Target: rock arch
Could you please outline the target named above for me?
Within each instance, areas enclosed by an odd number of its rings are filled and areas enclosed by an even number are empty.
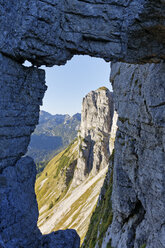
[[[0,82],[0,137],[0,245],[6,247],[62,247],[63,240],[72,247],[78,247],[78,239],[74,231],[60,232],[43,238],[36,226],[37,214],[37,206],[34,194],[35,166],[30,158],[21,158],[25,153],[32,133],[38,121],[39,107],[46,89],[44,71],[36,67],[44,64],[48,66],[65,64],[75,54],[85,54],[103,58],[107,61],[132,63],[161,62],[165,57],[165,47],[164,43],[165,33],[165,0],[129,0],[125,1],[119,0],[96,0],[17,0],[0,0],[0,27],[1,31],[0,40],[0,71],[1,75]],[[153,104],[144,100],[147,105],[144,116],[151,115],[151,124],[152,128],[160,127],[164,132],[164,119],[158,124],[148,109]],[[163,100],[157,103],[155,99],[153,110],[154,116],[162,116],[157,107],[165,108]],[[163,85],[163,73],[164,64],[162,63],[154,68],[160,68],[159,76],[152,85],[158,81]],[[151,73],[150,69],[137,69],[140,77],[145,77],[147,70]],[[26,68],[21,64],[26,60],[31,61],[34,66]],[[163,238],[164,230],[162,225],[162,229],[158,233],[160,243]],[[159,140],[160,148],[164,151],[163,143]],[[125,92],[127,96],[131,96],[129,92]],[[160,171],[160,177],[165,175]],[[152,99],[152,94],[147,98]],[[138,118],[138,123],[143,121]],[[144,92],[147,94],[147,87]],[[117,206],[113,205],[116,211]],[[114,66],[113,71],[117,71]],[[162,243],[159,247],[164,247]]]

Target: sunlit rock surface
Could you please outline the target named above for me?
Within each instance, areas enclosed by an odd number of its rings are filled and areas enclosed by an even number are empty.
[[[105,178],[106,173],[108,169],[110,155],[109,146],[109,142],[114,108],[113,105],[113,95],[106,87],[102,87],[97,90],[91,92],[84,97],[82,105],[82,117],[78,138],[68,146],[68,148],[56,156],[49,162],[41,175],[36,182],[36,193],[38,201],[40,214],[38,222],[38,226],[43,234],[47,234],[54,230],[70,228],[74,227],[80,236],[82,243],[86,234],[92,214],[96,206],[99,194]],[[115,134],[113,129],[112,137],[114,140]],[[115,119],[113,128],[115,130]]]
[[[109,144],[110,134],[114,109],[113,102],[113,95],[106,87],[102,87],[95,91],[92,91],[85,96],[83,100],[82,107],[82,112],[80,129],[78,133],[78,139],[79,151],[76,170],[75,171],[73,181],[73,185],[75,186],[79,184],[86,178],[90,175],[96,175],[99,171],[107,166],[109,162],[110,153],[109,148]]]

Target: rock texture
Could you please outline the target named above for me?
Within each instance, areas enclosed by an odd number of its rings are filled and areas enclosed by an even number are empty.
[[[86,54],[108,60],[136,63],[153,62],[160,62],[165,59],[165,0],[128,0],[124,2],[120,0],[91,0],[17,0],[0,0],[0,71],[1,75],[0,82],[0,124],[0,173],[1,177],[0,186],[1,193],[4,189],[6,193],[1,195],[0,202],[0,229],[2,246],[13,248],[12,241],[16,247],[22,241],[24,247],[32,247],[34,237],[29,229],[26,230],[26,239],[19,228],[17,232],[24,236],[19,236],[17,242],[12,234],[13,224],[18,222],[17,217],[24,220],[23,208],[19,211],[18,203],[13,199],[14,205],[11,210],[9,196],[15,197],[14,188],[18,189],[14,180],[18,168],[18,164],[21,158],[25,153],[32,133],[38,120],[39,107],[45,90],[44,81],[44,72],[34,67],[26,68],[21,65],[25,60],[30,60],[35,66],[44,64],[48,66],[64,64],[75,54]],[[119,127],[117,139],[115,160],[113,205],[115,217],[112,226],[112,246],[122,247],[138,247],[143,242],[147,242],[147,248],[164,248],[164,191],[164,101],[164,63],[156,65],[136,66],[125,65],[119,69],[113,67],[113,76],[116,106],[119,116]],[[74,247],[74,239],[78,240],[74,232],[66,231],[71,237],[69,244]],[[19,192],[26,197],[24,190],[24,182],[21,183]],[[26,172],[26,162],[18,179]],[[30,202],[35,203],[34,195],[31,190]],[[13,181],[13,188],[11,186],[6,177]],[[9,214],[4,218],[3,211],[7,212],[7,208]],[[12,219],[15,213],[15,220]]]
[[[138,62],[157,61],[165,58],[165,52],[164,43],[165,33],[164,29],[165,25],[165,4],[164,0],[110,0],[106,1],[100,0],[26,0],[17,0],[17,3],[13,0],[0,0],[0,21],[1,25],[0,52],[20,62],[28,60],[35,64],[40,65],[45,64],[49,66],[56,64],[63,64],[75,54],[86,54],[97,57],[101,57],[108,61],[113,60],[113,61]]]
[[[43,70],[39,70],[36,68],[27,68],[2,55],[0,55],[0,119],[0,170],[1,170],[8,166],[13,166],[20,157],[26,153],[28,144],[30,140],[30,136],[38,122],[39,112],[39,105],[42,104],[42,100],[44,93],[46,89],[45,82],[45,74]]]
[[[113,118],[112,121],[112,125],[110,135],[109,147],[110,153],[111,154],[113,153],[114,147],[116,136],[117,128],[118,128],[117,124],[118,116],[117,112],[114,110]]]
[[[81,243],[82,243],[88,228],[91,216],[96,206],[101,187],[102,187],[108,167],[110,154],[109,149],[110,129],[111,131],[112,119],[114,110],[113,103],[113,95],[106,87],[102,87],[95,91],[91,91],[83,100],[81,117],[82,115],[82,119],[77,139],[65,150],[53,158],[47,165],[40,177],[37,178],[36,183],[36,192],[40,215],[38,221],[38,225],[42,233],[45,234],[49,233],[54,230],[70,228],[75,228],[81,238]],[[114,130],[112,137],[114,140]]]
[[[110,134],[114,109],[113,104],[113,95],[106,87],[102,87],[95,91],[92,91],[86,95],[87,96],[83,99],[82,108],[81,123],[79,132],[78,133],[79,154],[78,157],[77,166],[74,175],[73,181],[73,185],[79,184],[86,178],[90,175],[96,175],[101,169],[105,168],[108,164],[109,159],[110,155],[109,148],[109,144]]]
[[[109,233],[110,234],[108,230],[110,225],[111,225],[113,216],[112,207],[112,198],[113,176],[114,156],[114,149],[110,157],[108,165],[108,171],[107,171],[103,186],[102,186],[97,204],[96,208],[91,218],[87,233],[81,248],[87,248],[85,247],[92,248],[101,248],[99,247],[107,248],[111,247],[111,241],[109,237]]]
[[[0,206],[1,204],[0,213],[0,217],[1,221],[0,226],[0,230],[1,236],[6,248],[11,247],[34,247],[34,248],[39,246],[39,240],[40,239],[36,238],[41,236],[36,224],[38,217],[38,212],[36,200],[34,191],[35,177],[35,165],[32,159],[28,157],[19,160],[15,166],[10,166],[4,169],[2,174],[0,176]],[[30,238],[31,239],[27,239],[27,233]]]
[[[52,247],[55,242],[57,247],[61,248],[64,247],[65,240],[58,241],[62,234],[52,235],[45,244],[43,241],[41,234],[37,227],[38,211],[34,190],[34,186],[36,174],[35,164],[31,158],[27,157],[21,158],[21,156],[25,154],[30,140],[30,136],[34,129],[38,121],[39,115],[39,106],[42,102],[43,95],[46,89],[45,82],[45,72],[34,67],[26,68],[9,58],[0,55],[0,72],[1,76],[0,83],[0,138],[0,208],[0,243],[6,248],[21,248],[19,247],[30,248]],[[73,243],[80,242],[74,231],[65,231],[64,236],[70,240],[70,248],[79,247],[79,245],[73,245]]]
[[[137,66],[119,63],[112,65],[111,81],[113,82],[115,106],[119,115],[117,136],[115,146],[114,174],[113,191],[113,197],[112,197],[114,216],[110,232],[112,241],[112,247],[123,248],[133,247],[138,248],[145,244],[147,248],[165,248],[165,218],[164,214],[165,210],[165,189],[164,185],[165,173],[165,88],[164,80],[165,76],[165,63],[154,65]]]
[[[165,209],[165,189],[164,185],[165,171],[165,105],[164,101],[165,97],[165,88],[164,84],[165,72],[165,63],[154,65],[132,65],[121,63],[112,64],[111,73],[111,80],[113,84],[115,107],[119,115],[117,124],[118,126],[115,143],[115,149],[113,167],[113,191],[110,192],[112,181],[110,182],[108,174],[101,192],[96,210],[92,218],[86,238],[82,247],[101,248],[109,247],[118,248],[165,248],[165,219],[164,215]],[[107,218],[104,219],[104,211],[109,211]],[[99,203],[105,207],[99,211]],[[113,219],[108,220],[112,213],[113,209]],[[111,170],[112,165],[109,165],[109,174]],[[106,185],[106,181],[109,185],[107,189]],[[105,201],[109,201],[106,206]]]

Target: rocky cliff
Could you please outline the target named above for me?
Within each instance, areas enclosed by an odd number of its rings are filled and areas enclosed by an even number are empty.
[[[0,72],[1,76],[0,83],[0,116],[1,120],[0,129],[0,210],[0,234],[5,248],[10,248],[25,247],[23,248],[51,247],[55,246],[61,248],[69,241],[70,248],[79,247],[79,239],[76,233],[72,230],[58,233],[54,233],[51,235],[42,237],[41,233],[37,227],[38,211],[37,203],[34,190],[34,186],[36,175],[36,171],[34,161],[29,157],[20,158],[27,152],[27,147],[30,141],[30,136],[34,129],[38,121],[39,115],[39,106],[42,102],[43,95],[46,89],[44,77],[45,75],[44,71],[33,67],[31,68],[26,68],[10,59],[0,55]]]
[[[116,136],[113,169],[113,191],[108,195],[109,203],[105,208],[112,208],[110,213],[114,215],[106,229],[102,234],[102,238],[100,242],[99,230],[103,230],[104,222],[94,223],[94,217],[100,213],[96,212],[91,223],[86,240],[88,244],[95,238],[99,242],[95,242],[93,247],[142,248],[142,247],[151,248],[165,248],[165,230],[164,226],[165,220],[164,216],[165,206],[165,195],[164,180],[165,172],[164,168],[165,162],[164,140],[165,136],[165,122],[164,115],[165,109],[164,105],[165,89],[164,85],[165,67],[164,63],[141,66],[117,63],[112,65],[111,76],[114,91],[115,107],[118,113],[118,128]],[[90,231],[92,226],[96,226],[96,237]],[[107,193],[112,185],[109,185],[108,190],[104,185],[103,190]]]
[[[77,140],[74,141],[67,149],[56,156],[50,161],[39,178],[36,180],[36,192],[40,215],[39,216],[38,225],[43,234],[47,234],[54,230],[70,228],[74,227],[80,236],[82,243],[87,231],[90,219],[96,205],[98,198],[108,167],[110,154],[109,149],[109,145],[110,133],[113,115],[113,97],[111,92],[105,87],[102,87],[97,90],[89,93],[84,97],[82,105],[82,118]]]
[[[51,66],[55,64],[63,64],[75,54],[86,54],[103,58],[107,61],[144,62],[158,61],[165,58],[164,38],[165,12],[165,4],[164,0],[104,0],[33,0],[17,0],[17,4],[12,0],[1,0],[0,16],[1,30],[0,51],[7,56],[11,57],[18,62],[22,62],[28,60],[37,65],[46,65]]]
[[[78,239],[74,231],[59,232],[51,235],[46,239],[40,236],[37,227],[37,207],[33,188],[35,173],[33,162],[30,158],[21,158],[26,152],[30,137],[38,121],[40,105],[46,88],[44,71],[34,67],[26,68],[21,64],[26,60],[31,61],[33,65],[46,65],[50,66],[64,64],[76,54],[85,54],[110,60],[134,63],[160,63],[156,65],[145,65],[137,66],[125,65],[124,69],[117,65],[113,66],[112,79],[114,86],[115,103],[119,116],[119,129],[115,146],[115,152],[114,164],[113,201],[114,217],[111,230],[112,236],[112,246],[122,247],[145,246],[149,248],[157,248],[164,247],[164,201],[164,141],[164,71],[165,45],[164,41],[165,33],[165,0],[129,0],[124,2],[120,0],[91,0],[60,0],[56,1],[44,0],[0,0],[0,28],[1,32],[0,39],[0,116],[1,120],[0,135],[0,225],[1,243],[8,248],[19,247],[40,247],[43,239],[46,247],[53,247],[56,241],[56,247],[63,247],[66,243],[72,247],[78,247]],[[26,199],[26,204],[32,210],[28,212],[21,200],[16,201],[17,195]],[[30,213],[34,212],[34,219]],[[31,173],[32,179],[28,178]],[[32,166],[27,166],[28,162]]]
[[[165,105],[165,86],[164,82],[165,74],[165,63],[154,65],[145,65],[141,66],[122,64],[112,64],[111,80],[113,84],[115,103],[116,108],[119,115],[118,124],[117,139],[115,145],[114,176],[112,201],[114,218],[110,231],[112,240],[112,247],[131,247],[138,248],[144,246],[147,248],[161,248],[165,247],[165,218],[164,214],[165,208],[165,189],[164,185],[165,169]]]
[[[90,174],[94,176],[103,168],[107,167],[110,155],[109,148],[109,144],[110,134],[114,109],[113,102],[113,95],[106,87],[102,87],[95,91],[91,91],[83,100],[82,107],[82,118],[79,132],[78,133],[78,139],[79,151],[77,165],[74,176],[72,185],[76,186],[81,183],[84,179],[88,177]]]

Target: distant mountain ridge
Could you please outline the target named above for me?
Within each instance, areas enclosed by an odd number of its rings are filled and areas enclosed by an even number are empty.
[[[45,111],[40,111],[39,123],[36,128],[31,138],[31,141],[29,145],[27,155],[31,156],[35,161],[36,163],[48,161],[49,160],[55,155],[66,147],[74,140],[77,135],[77,131],[78,131],[81,119],[81,114],[79,113],[75,114],[71,116],[67,114],[64,115],[60,114],[53,115]]]

